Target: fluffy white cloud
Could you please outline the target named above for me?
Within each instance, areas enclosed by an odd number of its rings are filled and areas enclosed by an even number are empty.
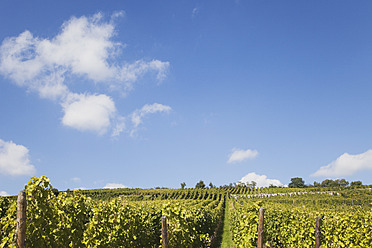
[[[115,104],[111,98],[106,95],[97,95],[73,94],[66,102],[62,104],[64,112],[64,115],[62,119],[62,123],[67,126],[83,131],[94,131],[100,134],[104,134],[111,125],[111,120],[114,116],[116,112]]]
[[[9,194],[5,191],[0,191],[0,196],[9,196]]]
[[[0,173],[6,175],[31,175],[35,173],[35,167],[30,163],[29,154],[29,150],[24,146],[15,144],[11,140],[10,142],[6,142],[0,139]]]
[[[135,132],[136,132],[139,125],[143,123],[143,118],[150,114],[161,112],[167,113],[171,111],[171,107],[157,103],[144,105],[141,109],[135,110],[129,117],[125,117],[118,115],[113,101],[110,97],[103,95],[70,94],[67,101],[62,104],[64,112],[64,115],[62,119],[62,123],[67,126],[83,131],[93,131],[103,135],[110,127],[112,131],[111,137],[115,137],[124,131],[128,131],[132,137]],[[126,122],[128,119],[131,123],[128,128]]]
[[[132,128],[131,135],[133,135],[136,131],[138,126],[143,122],[143,118],[149,114],[153,114],[159,112],[163,112],[167,113],[171,111],[171,107],[166,105],[164,105],[157,103],[153,103],[155,104],[148,104],[144,105],[141,109],[134,111],[131,115],[131,121],[133,125],[133,130]]]
[[[111,90],[120,91],[124,94],[133,89],[134,82],[147,73],[152,72],[156,74],[156,78],[160,83],[165,77],[170,63],[157,60],[146,61],[142,59],[130,63],[121,59],[121,51],[125,44],[113,40],[116,31],[113,19],[120,16],[123,12],[113,13],[111,21],[104,21],[103,15],[99,13],[91,17],[83,16],[78,18],[74,17],[63,23],[61,30],[56,36],[49,38],[35,37],[31,32],[27,30],[15,37],[6,38],[0,46],[0,73],[22,87],[28,90],[37,92],[41,97],[57,101],[62,105],[64,113],[62,124],[83,131],[89,130],[101,134],[106,133],[108,129],[112,127],[112,136],[118,136],[125,128],[124,118],[117,114],[114,102],[109,96],[101,94],[78,94],[71,91],[68,86],[75,82],[84,80],[85,85],[89,82],[102,85]],[[89,91],[88,87],[82,91]]]
[[[102,188],[107,189],[123,188],[128,188],[128,187],[122,184],[116,183],[108,183]]]
[[[250,183],[253,181],[257,183],[256,187],[269,187],[270,185],[279,186],[285,186],[287,185],[283,185],[279,180],[275,179],[268,179],[266,175],[259,175],[253,172],[251,173],[249,173],[240,180],[240,182],[245,183]]]
[[[16,37],[11,37],[4,40],[0,48],[0,73],[8,77],[21,86],[25,86],[30,89],[38,91],[41,97],[54,99],[59,97],[63,97],[69,92],[65,82],[66,77],[85,77],[95,82],[102,82],[106,84],[110,82],[109,87],[117,89],[130,90],[133,88],[133,84],[140,77],[149,71],[153,71],[157,73],[157,79],[160,81],[164,79],[170,62],[164,62],[157,60],[148,61],[140,60],[131,63],[115,61],[119,54],[124,44],[112,40],[115,33],[114,22],[104,22],[102,14],[99,13],[91,17],[83,16],[79,18],[74,17],[64,23],[60,33],[51,39],[45,39],[33,36],[30,31],[25,31]]]
[[[38,42],[35,51],[36,55],[43,59],[46,66],[61,66],[66,69],[69,69],[71,73],[79,75],[84,75],[95,81],[100,81],[110,79],[115,73],[115,67],[110,66],[107,62],[108,57],[113,54],[120,44],[116,44],[110,40],[114,34],[114,27],[112,23],[107,23],[101,22],[102,18],[102,14],[97,14],[90,18],[84,16],[79,18],[74,17],[63,24],[61,33],[52,39],[43,39]]]
[[[256,157],[258,155],[258,151],[257,150],[253,150],[249,149],[245,150],[236,149],[234,148],[231,153],[227,162],[230,163],[234,163],[243,161],[248,159],[252,159]]]
[[[372,149],[360,154],[353,155],[346,153],[343,154],[334,161],[327,165],[322,167],[310,176],[317,177],[322,177],[320,176],[329,177],[349,176],[359,171],[368,170],[372,170]]]

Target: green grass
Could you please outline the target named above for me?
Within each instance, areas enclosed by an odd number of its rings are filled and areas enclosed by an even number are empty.
[[[233,248],[234,246],[234,244],[232,240],[232,234],[230,228],[229,211],[230,207],[230,203],[229,198],[227,198],[225,204],[225,209],[223,225],[223,229],[221,245],[220,247],[223,248]]]

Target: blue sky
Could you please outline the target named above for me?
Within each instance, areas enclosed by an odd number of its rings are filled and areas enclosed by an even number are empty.
[[[186,182],[186,187],[192,187],[200,180],[222,185],[241,180],[249,182],[255,180],[262,186],[273,184],[289,184],[291,177],[302,177],[306,183],[320,182],[327,178],[345,178],[350,181],[362,180],[364,184],[372,184],[372,117],[371,113],[372,99],[372,3],[368,1],[110,1],[29,1],[5,0],[0,2],[0,191],[2,195],[15,194],[34,176],[47,175],[57,189],[120,187],[180,187],[180,182]]]

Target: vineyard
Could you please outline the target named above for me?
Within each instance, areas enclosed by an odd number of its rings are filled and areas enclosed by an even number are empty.
[[[262,236],[264,247],[314,247],[316,239],[316,218],[321,217],[320,239],[320,247],[372,247],[372,213],[371,209],[372,193],[370,187],[304,188],[300,189],[290,188],[265,188],[225,187],[206,189],[122,189],[80,190],[61,192],[53,188],[46,176],[32,178],[24,190],[27,201],[27,213],[25,247],[162,247],[164,243],[162,232],[162,217],[166,218],[166,242],[170,247],[256,247],[258,242],[259,209],[263,207],[265,211],[264,227]],[[17,199],[13,197],[0,197],[0,247],[16,247],[17,211]],[[226,237],[231,242],[229,246],[225,244]]]

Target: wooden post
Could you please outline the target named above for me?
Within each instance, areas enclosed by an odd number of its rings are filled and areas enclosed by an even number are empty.
[[[257,248],[263,248],[264,246],[264,240],[263,242],[264,234],[264,209],[262,206],[259,210],[259,216],[258,231],[258,235]]]
[[[17,247],[20,248],[24,248],[25,246],[26,232],[26,207],[27,209],[26,195],[25,191],[20,191],[18,195],[17,204],[17,215],[16,234],[16,239]]]
[[[162,216],[161,220],[162,226],[162,244],[163,248],[168,248],[168,240],[167,229],[167,225],[166,216]]]
[[[320,227],[321,221],[321,217],[317,217],[316,220],[315,238],[315,248],[319,248],[320,246],[320,242],[321,232]]]

